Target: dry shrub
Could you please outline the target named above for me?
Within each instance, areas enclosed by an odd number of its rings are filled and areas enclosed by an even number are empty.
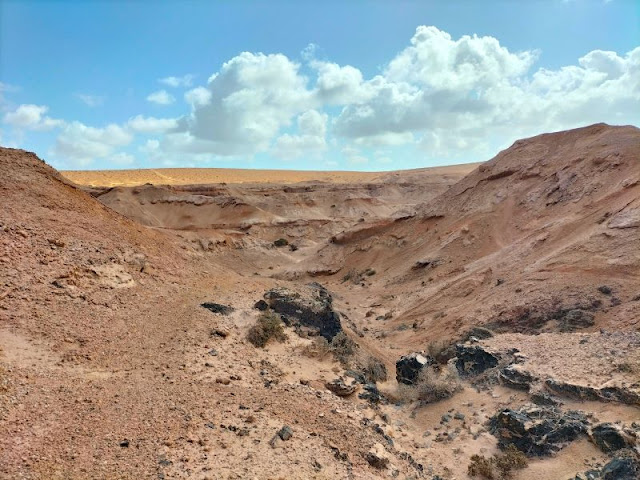
[[[397,392],[398,400],[403,403],[409,403],[417,400],[424,404],[436,402],[450,397],[462,389],[461,381],[455,368],[446,367],[439,371],[432,368],[425,368],[421,371],[417,382],[413,385],[398,384]]]
[[[332,351],[339,362],[346,365],[354,355],[358,346],[356,342],[355,342],[343,332],[341,331],[332,338],[330,345]]]
[[[378,359],[370,355],[364,355],[358,360],[356,368],[360,371],[369,383],[374,383],[386,381],[388,377],[387,369],[384,363]]]
[[[284,331],[280,316],[272,312],[263,312],[260,316],[255,324],[249,330],[247,334],[247,340],[253,344],[254,346],[262,348],[273,338],[280,342],[286,341],[287,337]]]
[[[332,352],[331,347],[329,343],[324,337],[320,336],[315,336],[312,340],[310,344],[306,345],[302,348],[302,354],[308,357],[322,360],[326,358]]]
[[[471,456],[471,462],[468,467],[468,475],[472,477],[480,477],[489,480],[505,480],[511,478],[514,470],[526,468],[528,464],[528,460],[524,453],[519,450],[513,445],[508,445],[506,449],[501,453],[496,454],[488,460],[485,456],[475,455]]]

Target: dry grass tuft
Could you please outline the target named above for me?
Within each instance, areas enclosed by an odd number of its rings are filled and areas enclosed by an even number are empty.
[[[471,462],[468,467],[468,475],[472,477],[480,477],[489,480],[506,480],[512,477],[514,470],[527,468],[528,460],[524,453],[519,450],[513,445],[509,445],[502,453],[499,453],[490,458],[474,454],[471,458]]]
[[[249,330],[247,334],[247,340],[257,347],[264,348],[269,341],[269,340],[273,338],[280,342],[286,341],[287,337],[284,331],[282,322],[280,316],[272,312],[263,312],[260,316],[255,324]]]

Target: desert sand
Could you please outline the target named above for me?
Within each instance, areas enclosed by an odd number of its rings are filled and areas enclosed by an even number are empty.
[[[475,454],[489,459],[514,445],[526,457],[526,466],[510,471],[513,480],[590,478],[633,479],[640,465],[640,129],[599,125],[520,140],[487,162],[471,165],[379,173],[329,172],[277,172],[176,169],[58,173],[30,152],[4,148],[0,150],[0,478],[49,479],[221,479],[338,478],[469,479]],[[250,331],[263,317],[284,329],[262,347],[252,344]],[[406,365],[418,386],[403,385]],[[417,352],[418,364],[400,358]]]

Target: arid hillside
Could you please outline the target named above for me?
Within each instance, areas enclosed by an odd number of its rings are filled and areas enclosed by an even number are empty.
[[[337,173],[251,177],[244,171],[216,171],[193,182],[193,171],[65,172],[66,179],[29,152],[0,148],[0,479],[347,478],[570,480],[640,479],[640,129],[599,125],[520,140],[487,162],[471,166],[369,174]]]

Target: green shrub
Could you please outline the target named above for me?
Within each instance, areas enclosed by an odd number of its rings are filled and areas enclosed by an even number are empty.
[[[257,347],[263,348],[267,344],[269,340],[273,338],[280,342],[286,341],[287,337],[284,331],[280,316],[272,312],[263,312],[260,316],[255,324],[249,330],[247,334],[247,340]]]
[[[280,248],[278,247],[283,247],[288,245],[289,243],[286,239],[282,238],[279,238],[273,242],[274,246]]]

